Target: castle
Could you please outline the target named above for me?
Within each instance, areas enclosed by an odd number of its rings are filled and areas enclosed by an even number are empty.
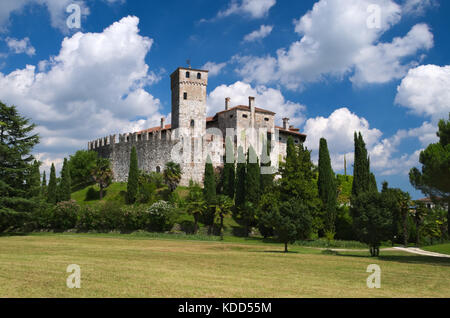
[[[171,118],[171,124],[166,124],[162,117],[160,126],[137,132],[131,133],[119,134],[118,139],[113,135],[92,141],[88,143],[88,150],[96,151],[101,157],[110,159],[115,181],[119,182],[126,181],[128,177],[130,155],[133,145],[137,152],[139,169],[148,172],[154,171],[162,172],[167,162],[172,161],[179,163],[182,169],[181,185],[188,185],[190,180],[202,184],[206,159],[210,157],[215,167],[221,166],[226,159],[225,154],[225,140],[229,137],[233,144],[236,159],[239,146],[246,152],[251,145],[258,155],[264,152],[264,140],[270,140],[270,162],[275,169],[286,154],[286,144],[288,137],[292,136],[296,144],[304,143],[306,136],[297,129],[289,125],[289,118],[283,118],[283,127],[275,126],[275,112],[255,107],[255,97],[249,97],[249,105],[238,105],[230,108],[230,98],[225,99],[224,110],[219,112],[212,117],[206,117],[206,107],[208,76],[208,71],[196,69],[180,67],[171,74],[172,109]]]

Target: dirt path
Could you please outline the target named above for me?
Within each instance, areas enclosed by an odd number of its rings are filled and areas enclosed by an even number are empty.
[[[380,249],[380,252],[385,251],[401,251],[410,253],[424,256],[439,257],[446,258],[450,258],[450,255],[426,251],[419,248],[410,248],[398,247],[395,247],[391,248],[384,248]],[[347,249],[331,248],[330,250],[337,252],[350,252],[355,251],[360,252],[369,251],[366,249]],[[326,248],[319,248],[322,250],[326,250]]]

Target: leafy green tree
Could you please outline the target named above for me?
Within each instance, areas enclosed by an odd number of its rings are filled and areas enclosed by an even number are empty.
[[[59,185],[58,194],[58,201],[69,201],[71,198],[71,180],[70,169],[68,165],[68,161],[65,157],[64,160],[61,172],[61,180]]]
[[[30,211],[33,207],[35,203],[30,196],[30,186],[27,182],[28,176],[32,173],[34,157],[31,154],[32,149],[39,141],[39,136],[33,133],[35,126],[27,118],[20,116],[15,106],[8,106],[0,102],[0,212],[13,213]]]
[[[227,137],[226,142],[226,161],[224,165],[223,178],[223,194],[227,195],[229,198],[234,199],[235,191],[235,181],[236,177],[234,151],[234,147],[230,137]]]
[[[133,204],[136,202],[138,191],[138,181],[139,175],[138,162],[136,149],[133,145],[130,156],[130,162],[128,178],[127,183],[127,203],[129,204]]]
[[[201,217],[208,207],[203,195],[203,191],[199,185],[190,181],[189,188],[188,196],[186,200],[187,202],[187,212],[194,217],[194,234],[198,233],[198,223]]]
[[[173,193],[177,187],[181,180],[182,174],[181,166],[180,165],[173,162],[168,162],[165,168],[163,173],[164,181],[168,187],[171,193]]]
[[[219,222],[220,226],[219,233],[220,231],[221,240],[223,240],[223,236],[224,220],[225,216],[231,214],[233,209],[233,200],[228,197],[229,196],[223,195],[218,195],[216,199],[215,211],[215,215],[217,215],[219,219],[220,223]]]
[[[409,176],[411,184],[417,189],[421,191],[426,195],[435,199],[440,199],[448,203],[447,216],[448,222],[447,235],[450,235],[450,113],[449,116],[449,121],[441,120],[438,125],[439,129],[437,135],[440,139],[438,143],[430,144],[425,150],[421,152],[419,161],[422,166],[421,172],[416,168],[411,169]]]
[[[208,208],[204,214],[204,222],[208,227],[208,234],[212,234],[212,228],[214,224],[215,215],[216,193],[216,182],[214,170],[212,162],[210,157],[208,156],[205,164],[204,183],[203,195],[207,205],[208,205]]]
[[[367,191],[356,196],[353,201],[351,212],[353,219],[354,230],[361,242],[367,243],[370,247],[371,256],[379,256],[379,248],[383,240],[387,240],[391,238],[392,222],[392,215],[386,197],[385,193],[371,192]]]
[[[326,139],[322,138],[320,141],[319,156],[319,163],[318,188],[319,198],[320,196],[325,212],[325,232],[327,237],[334,238],[335,233],[335,229],[337,196],[337,192],[334,173],[332,169],[327,143]]]
[[[98,158],[97,161],[96,165],[92,171],[91,172],[93,180],[97,183],[100,189],[100,200],[102,200],[104,195],[104,190],[111,184],[114,177],[112,169],[111,169],[109,160],[104,158]]]
[[[353,176],[343,175],[338,174],[336,177],[337,189],[338,194],[337,203],[343,205],[348,205],[350,204],[350,200],[352,193]]]
[[[47,190],[47,202],[51,204],[56,204],[58,201],[58,195],[57,190],[58,192],[57,185],[56,172],[54,164],[52,163],[50,171],[50,175],[49,182]]]
[[[156,202],[156,191],[157,187],[155,183],[152,182],[152,177],[148,174],[143,171],[139,171],[138,186],[138,191],[137,200],[139,203],[143,203],[146,204],[150,203],[152,204]]]
[[[97,163],[98,153],[94,151],[79,150],[75,154],[70,156],[68,163],[70,172],[71,180],[72,185],[73,189],[80,189],[93,184],[93,181],[91,172],[95,167]]]
[[[400,189],[396,188],[389,188],[388,183],[384,181],[382,189],[382,193],[384,196],[384,200],[386,205],[391,212],[392,216],[392,241],[393,243],[396,237],[403,236],[403,243],[406,248],[408,245],[408,233],[409,235],[408,227],[409,209],[411,197],[410,197],[409,193],[405,192]]]

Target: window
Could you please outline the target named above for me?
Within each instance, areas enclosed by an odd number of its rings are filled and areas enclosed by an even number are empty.
[[[233,118],[235,116],[232,114],[231,113],[230,118]]]
[[[193,120],[191,120],[190,125],[191,128],[194,128],[195,126],[195,121]]]
[[[161,170],[160,166],[157,166],[156,168],[156,172],[159,173],[161,172]]]
[[[185,91],[183,95],[184,100],[187,100],[187,94]]]
[[[190,72],[186,72],[186,78],[190,78]]]
[[[269,118],[268,119],[267,117],[263,119],[267,122],[269,121]]]
[[[248,115],[244,114],[243,115],[242,117],[244,118],[248,118]]]
[[[197,75],[197,79],[201,79],[201,73],[198,73]]]
[[[295,139],[295,143],[298,144],[299,142],[299,140],[297,139]]]

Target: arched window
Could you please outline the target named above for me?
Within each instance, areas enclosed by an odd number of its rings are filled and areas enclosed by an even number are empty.
[[[192,119],[190,122],[190,127],[193,128],[195,127],[195,121]]]
[[[161,170],[160,166],[157,166],[156,168],[156,172],[159,173],[161,172]]]
[[[198,73],[197,75],[197,79],[201,79],[201,73]]]
[[[184,100],[187,100],[187,97],[188,95],[186,91],[183,95]]]
[[[186,78],[190,78],[190,72],[186,72]]]

